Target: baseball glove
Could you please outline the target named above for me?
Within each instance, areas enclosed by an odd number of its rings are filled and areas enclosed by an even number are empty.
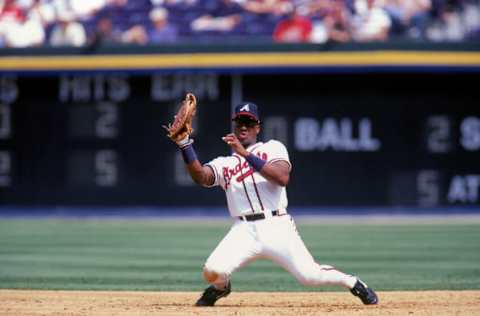
[[[185,98],[182,103],[177,113],[174,117],[173,122],[169,123],[168,126],[162,126],[168,131],[167,137],[178,144],[178,143],[186,138],[193,133],[192,122],[194,116],[196,112],[196,107],[197,103],[196,98],[192,93],[187,93]]]

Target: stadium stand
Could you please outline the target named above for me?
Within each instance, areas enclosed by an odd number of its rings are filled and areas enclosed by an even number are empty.
[[[246,38],[250,41],[323,43],[328,42],[349,42],[394,41],[398,40],[443,42],[480,41],[480,0],[90,0],[0,0],[0,47],[65,46],[83,46],[101,43],[134,44],[138,45],[204,41],[209,42],[236,41]]]

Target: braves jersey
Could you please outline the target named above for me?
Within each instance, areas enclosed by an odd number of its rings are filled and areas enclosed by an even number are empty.
[[[219,157],[205,164],[213,170],[215,178],[214,183],[210,186],[220,186],[225,190],[229,212],[232,217],[261,213],[266,210],[271,211],[287,208],[288,202],[285,188],[273,182],[269,181],[251,167],[244,157],[235,153],[231,156],[225,157]],[[269,163],[282,160],[287,162],[291,166],[287,149],[282,143],[276,140],[271,140],[265,143],[259,142],[245,149]]]

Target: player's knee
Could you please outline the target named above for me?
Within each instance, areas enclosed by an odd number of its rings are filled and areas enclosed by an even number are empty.
[[[219,277],[219,273],[213,270],[211,270],[205,267],[203,270],[203,276],[206,282],[210,283],[214,283]]]
[[[221,269],[209,267],[205,266],[203,270],[203,276],[206,281],[211,284],[216,283],[221,283],[225,282],[228,278],[228,276],[226,272]]]

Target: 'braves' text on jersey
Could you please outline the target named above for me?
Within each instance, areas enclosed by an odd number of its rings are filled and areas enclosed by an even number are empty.
[[[225,190],[227,198],[228,208],[232,217],[246,215],[268,211],[286,209],[288,204],[285,187],[282,187],[264,178],[259,172],[255,172],[248,162],[241,156],[235,153],[231,156],[225,157],[219,157],[205,164],[213,169],[215,177],[215,180],[212,186],[220,186]],[[245,149],[269,163],[281,160],[287,162],[291,166],[287,150],[283,144],[276,140],[271,140],[265,143],[259,142],[250,146]]]

